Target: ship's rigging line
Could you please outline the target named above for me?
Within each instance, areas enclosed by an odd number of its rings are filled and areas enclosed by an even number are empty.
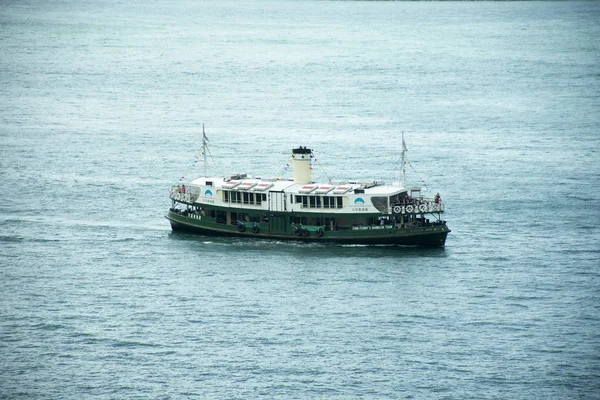
[[[410,167],[420,180],[423,184],[427,184],[426,183],[421,177],[415,169],[408,158],[406,156],[405,159],[406,161]]]
[[[315,158],[314,161],[320,168],[320,172],[322,172],[325,176],[328,182],[331,182],[331,178],[330,178],[322,164]],[[311,169],[312,171],[312,168]]]
[[[216,166],[218,165],[216,162],[207,144],[206,149],[206,150],[212,162],[212,164],[215,169],[219,175],[223,175],[222,171]]]

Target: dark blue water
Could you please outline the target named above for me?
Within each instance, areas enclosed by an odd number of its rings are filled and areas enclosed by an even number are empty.
[[[247,398],[600,399],[600,46],[600,2],[430,2],[222,1],[86,2],[64,1],[4,1],[0,14],[0,398],[95,398]],[[444,249],[312,245],[203,237],[172,233],[163,215],[169,206],[168,187],[180,179],[203,174],[195,159],[200,150],[202,122],[211,141],[211,174],[246,172],[275,177],[281,173],[293,146],[304,145],[316,150],[315,179],[397,179],[400,133],[405,130],[411,164],[408,180],[444,197],[451,232]]]

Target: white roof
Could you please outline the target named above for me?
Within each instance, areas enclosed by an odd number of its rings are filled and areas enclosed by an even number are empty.
[[[243,185],[253,191],[261,184],[264,188],[266,184],[272,185],[265,190],[284,192],[294,194],[306,194],[307,190],[300,190],[304,187],[313,185],[316,189],[311,190],[309,194],[317,194],[338,195],[346,193],[352,193],[356,189],[363,189],[365,195],[383,196],[387,196],[408,191],[406,187],[389,185],[371,182],[367,183],[354,182],[340,183],[342,182],[300,184],[296,184],[291,180],[285,180],[265,179],[246,177],[242,177],[234,179],[214,178],[208,178],[202,177],[191,180],[190,185],[197,186],[206,186],[207,182],[211,182],[211,185],[215,188],[231,189],[232,185],[226,183],[231,182],[239,183],[232,188],[237,191]]]

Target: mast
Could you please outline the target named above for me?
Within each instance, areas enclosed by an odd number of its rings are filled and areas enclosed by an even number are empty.
[[[406,187],[406,183],[405,168],[406,165],[405,152],[408,151],[404,139],[404,132],[402,132],[402,141],[401,162],[401,178],[402,186]]]
[[[207,176],[207,145],[208,139],[205,133],[204,127],[204,123],[203,125],[203,136],[202,147],[204,166],[204,173],[205,179]]]

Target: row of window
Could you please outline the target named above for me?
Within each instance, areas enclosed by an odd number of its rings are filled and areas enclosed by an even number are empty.
[[[328,209],[335,208],[343,208],[343,196],[317,196],[299,195],[295,195],[295,202],[302,205],[302,207],[307,208],[324,208]]]
[[[319,196],[297,195],[294,197],[290,195],[290,200],[298,204],[301,204],[303,208],[323,208],[328,209],[343,208],[343,196]],[[252,205],[260,205],[267,200],[267,195],[263,193],[245,192],[235,191],[223,191],[223,202]]]
[[[245,192],[233,191],[223,191],[223,201],[226,202],[236,203],[240,204],[261,205],[263,201],[266,201],[266,194],[264,193]]]

